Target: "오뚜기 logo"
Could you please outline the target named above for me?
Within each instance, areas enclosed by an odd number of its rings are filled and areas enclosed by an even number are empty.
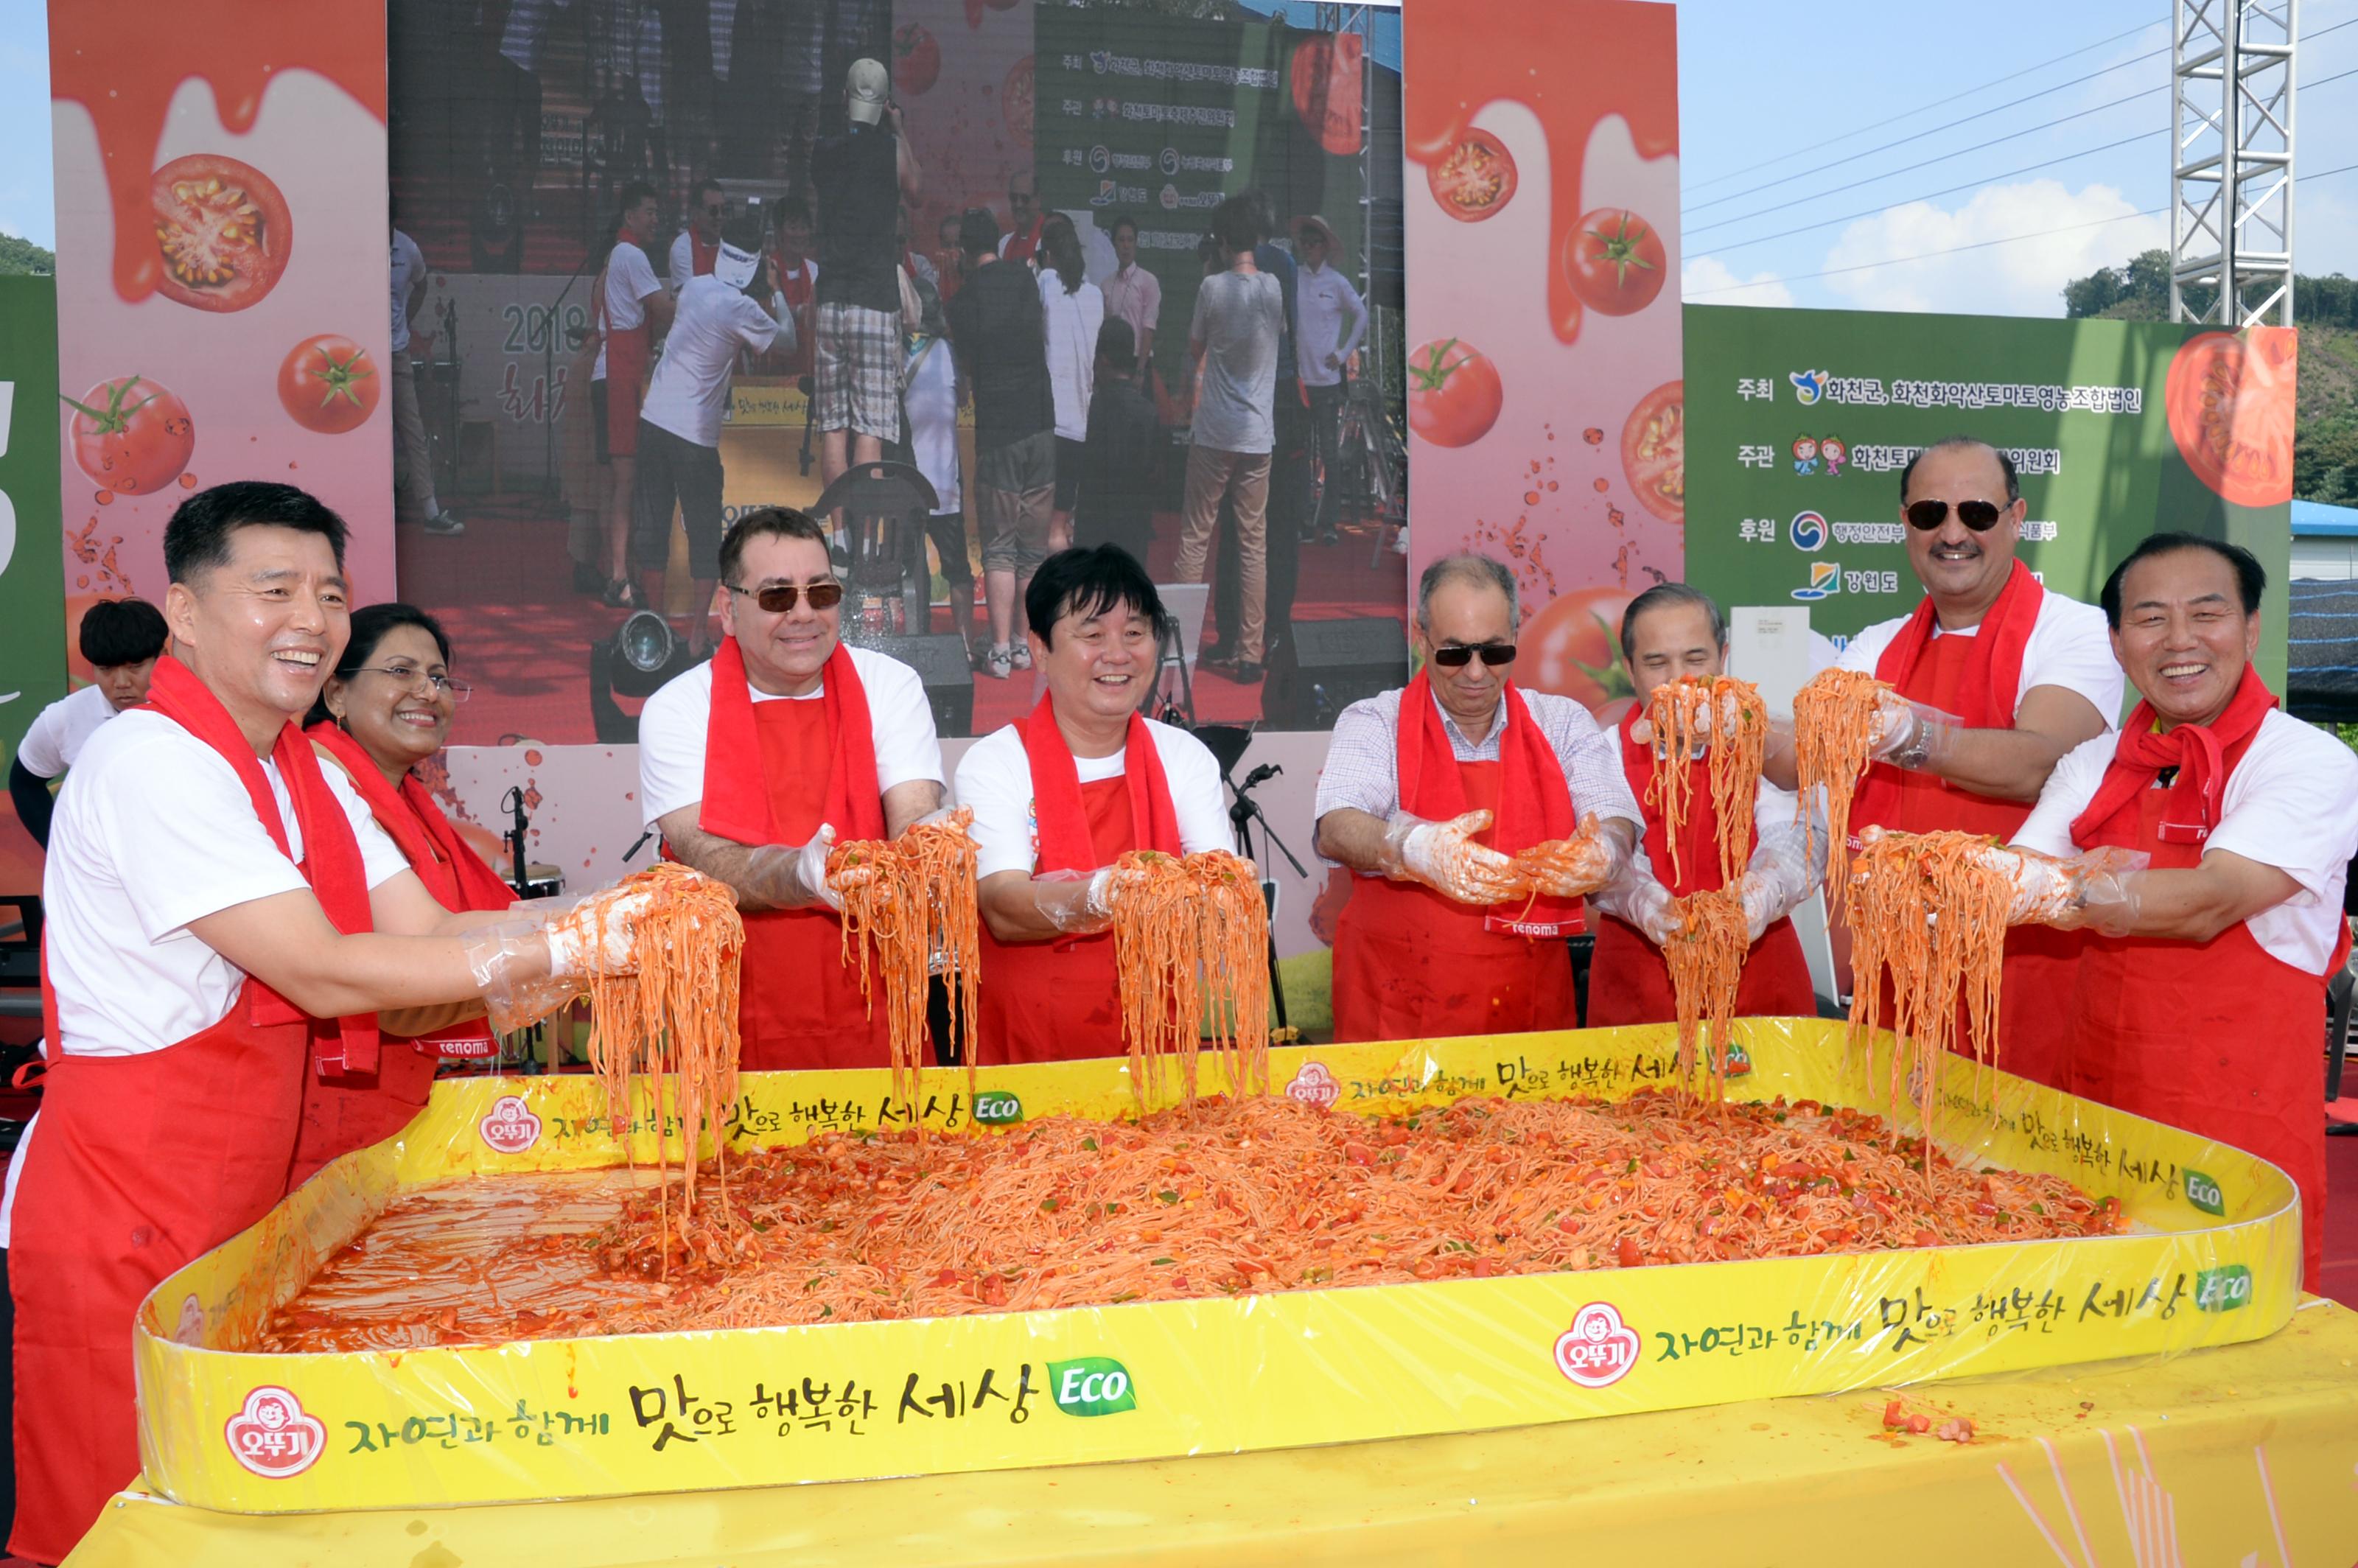
[[[273,1479],[291,1477],[308,1468],[325,1449],[325,1430],[322,1422],[304,1411],[295,1393],[276,1386],[261,1386],[248,1392],[241,1411],[225,1423],[224,1435],[235,1460],[251,1472]]]
[[[1555,1364],[1565,1378],[1585,1388],[1601,1389],[1617,1381],[1636,1365],[1642,1346],[1639,1334],[1624,1323],[1616,1306],[1600,1302],[1587,1304],[1577,1312],[1569,1329],[1556,1338],[1553,1350]]]
[[[479,1135],[492,1151],[510,1155],[523,1153],[535,1143],[542,1130],[542,1120],[528,1108],[521,1095],[501,1096],[479,1123]]]
[[[1340,1086],[1325,1064],[1312,1061],[1303,1064],[1287,1086],[1285,1092],[1290,1098],[1324,1108],[1331,1107],[1340,1096]]]

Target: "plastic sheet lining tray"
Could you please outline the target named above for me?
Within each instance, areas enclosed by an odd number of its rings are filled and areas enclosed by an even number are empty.
[[[341,1158],[247,1232],[168,1277],[146,1302],[135,1331],[143,1461],[151,1484],[178,1502],[240,1513],[388,1508],[680,1491],[1232,1452],[1513,1426],[2195,1349],[2266,1336],[2287,1323],[2298,1297],[2299,1227],[2296,1189],[2276,1167],[2237,1151],[2013,1078],[1949,1059],[1937,1131],[1952,1157],[2068,1179],[2124,1206],[2128,1232],[2092,1238],[1287,1292],[1028,1313],[337,1354],[251,1354],[256,1328],[396,1196],[424,1185],[622,1164],[598,1081],[585,1076],[447,1079],[401,1137]],[[1393,1113],[1477,1095],[1621,1097],[1668,1079],[1674,1042],[1667,1027],[1275,1050],[1272,1088],[1350,1111]],[[961,1073],[930,1075],[918,1099],[932,1126],[1010,1125],[1055,1111],[1111,1120],[1133,1109],[1127,1064],[1119,1059],[985,1070],[975,1104]],[[1840,1022],[1747,1019],[1736,1027],[1750,1071],[1729,1080],[1732,1098],[1809,1098],[1885,1112],[1888,1037],[1870,1062],[1845,1049]],[[908,1125],[880,1072],[747,1075],[726,1131],[734,1147],[796,1143],[826,1130]]]

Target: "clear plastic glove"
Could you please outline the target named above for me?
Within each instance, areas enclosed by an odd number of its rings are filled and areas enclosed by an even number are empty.
[[[1742,707],[1732,693],[1723,693],[1716,716],[1715,737],[1733,741],[1740,737],[1743,720]],[[1650,715],[1642,714],[1631,724],[1630,740],[1639,746],[1652,745],[1655,736]],[[1789,748],[1792,730],[1791,720],[1782,720]],[[1771,719],[1772,734],[1774,725],[1779,721]]]
[[[2066,860],[2032,852],[1992,846],[1978,854],[1982,864],[2008,874],[2016,889],[2008,925],[2038,924],[2062,929],[2093,928],[2106,935],[2125,935],[2133,931],[2142,906],[2141,885],[2151,858],[2147,853],[2105,847]]]
[[[1597,815],[1590,812],[1580,818],[1575,834],[1564,839],[1532,845],[1514,856],[1513,863],[1536,891],[1548,897],[1566,899],[1588,895],[1617,881],[1631,861],[1628,843],[1621,835],[1608,831]]]
[[[652,894],[643,890],[625,890],[617,885],[586,896],[546,922],[546,931],[550,979],[580,979],[594,974],[622,975],[637,971],[636,918],[650,904]]]
[[[490,1026],[500,1033],[528,1027],[566,1006],[587,990],[587,979],[592,973],[628,974],[636,967],[635,918],[647,903],[647,893],[609,889],[584,898],[540,900],[518,903],[494,920],[464,934],[465,956],[482,1000]]]
[[[1769,926],[1805,901],[1823,880],[1827,844],[1823,828],[1810,836],[1797,820],[1762,830],[1736,890],[1747,918],[1748,940],[1757,943]]]
[[[1041,914],[1058,931],[1066,935],[1093,935],[1109,928],[1123,893],[1147,881],[1149,873],[1141,869],[1107,866],[1085,875],[1063,871],[1034,879],[1035,905]]]
[[[1659,948],[1682,927],[1673,895],[1641,866],[1596,894],[1594,902],[1600,910],[1634,926]]]
[[[822,824],[810,840],[800,847],[765,846],[750,851],[745,861],[743,891],[772,909],[796,909],[817,903],[839,912],[843,904],[839,886],[827,877],[827,863],[838,837],[832,825]]]
[[[1509,857],[1473,842],[1474,836],[1489,827],[1493,816],[1487,810],[1474,810],[1443,823],[1396,811],[1388,823],[1384,838],[1383,873],[1394,881],[1415,881],[1458,903],[1481,906],[1503,903],[1529,890]]]
[[[1871,759],[1910,771],[1921,771],[1937,766],[1949,753],[1963,721],[1957,716],[1909,700],[1890,690],[1877,692],[1877,731],[1868,752]]]

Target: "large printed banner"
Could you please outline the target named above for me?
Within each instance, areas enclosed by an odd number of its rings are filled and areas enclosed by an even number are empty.
[[[56,283],[49,277],[0,276],[0,757],[13,758],[29,723],[46,704],[65,695],[67,682],[62,604],[58,584],[61,551],[58,518],[58,458],[53,417],[57,382]],[[37,892],[40,883],[39,851],[6,804],[0,802],[0,895]]]
[[[50,16],[58,267],[62,492],[70,627],[94,597],[163,598],[162,528],[188,490],[232,480],[274,479],[308,489],[342,514],[355,531],[348,564],[357,602],[391,596],[394,588],[386,215],[383,199],[385,135],[384,0],[320,0],[293,8],[271,0],[223,0],[161,6],[137,0],[55,0]]]
[[[2161,528],[2225,538],[2255,551],[2277,586],[2288,579],[2296,352],[2291,330],[2258,328],[2245,336],[2176,324],[1689,307],[1686,335],[1694,476],[1689,508],[1688,579],[1726,605],[1809,605],[1813,630],[1840,638],[1914,608],[1922,592],[1908,564],[1898,488],[1908,460],[1926,444],[1961,432],[1989,441],[2012,456],[2028,505],[2018,554],[2050,588],[2093,603],[2107,574],[2138,538]],[[2263,617],[2262,673],[2281,691],[2286,665],[2281,599]]]
[[[1637,593],[1685,569],[1675,16],[1672,6],[1629,0],[1503,0],[1473,7],[1452,0],[1407,0],[1404,9],[1405,217],[1408,311],[1412,571],[1457,549],[1476,548],[1510,562],[1525,607],[1517,681],[1598,706],[1630,690],[1614,640],[1622,607]]]

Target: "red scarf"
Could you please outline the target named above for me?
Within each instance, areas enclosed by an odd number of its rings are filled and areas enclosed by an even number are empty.
[[[1027,754],[1033,788],[1036,839],[1036,874],[1062,871],[1092,871],[1103,864],[1095,848],[1075,761],[1055,719],[1051,697],[1044,696],[1031,715],[1016,723]],[[1135,846],[1174,855],[1184,853],[1174,807],[1157,747],[1145,719],[1133,712],[1125,736],[1125,776]]]
[[[691,248],[691,275],[697,276],[708,276],[713,272],[719,250],[719,241],[707,243],[690,228],[687,232]]]
[[[345,935],[373,930],[365,868],[349,817],[321,773],[318,758],[296,724],[287,722],[277,736],[271,756],[294,806],[306,852],[298,867],[334,928]],[[168,653],[157,661],[145,707],[172,719],[228,761],[244,786],[256,815],[281,853],[294,859],[275,794],[256,755],[225,707],[185,665]],[[314,1052],[324,1075],[372,1076],[378,1068],[379,1033],[372,1011],[335,1020],[340,1044]],[[249,1018],[257,1025],[305,1021],[308,1016],[255,976],[247,976]]]
[[[1956,697],[1955,712],[1968,729],[2011,729],[2026,647],[2044,597],[2044,589],[2018,558],[2013,562],[2007,582],[1980,622],[1975,634],[1976,654]],[[1934,604],[1928,594],[1878,659],[1875,675],[1908,694],[1908,681],[1920,659],[1931,642],[1938,623]]]
[[[1028,260],[1036,254],[1044,225],[1044,214],[1036,217],[1028,230],[1019,235],[1011,233],[1001,254],[1003,259],[1011,261]]]
[[[2209,725],[2178,725],[2165,734],[2155,730],[2157,717],[2149,702],[2141,701],[2119,733],[2114,756],[2089,806],[2071,822],[2072,841],[2083,848],[2135,841],[2138,798],[2166,767],[2179,770],[2158,833],[2164,842],[2201,844],[2219,822],[2225,781],[2232,771],[2226,753],[2241,751],[2278,701],[2254,667],[2247,664],[2234,696],[2218,718]],[[2106,834],[2107,824],[2123,812],[2128,816],[2128,838]]]
[[[1509,679],[1504,686],[1505,730],[1500,741],[1500,786],[1489,845],[1509,856],[1532,845],[1566,838],[1576,829],[1576,819],[1563,766],[1538,726],[1522,694]],[[1462,776],[1433,692],[1429,671],[1420,670],[1402,693],[1396,741],[1396,763],[1401,806],[1427,820],[1447,821],[1469,809]],[[1532,924],[1563,923],[1578,930],[1579,902],[1541,899],[1520,920]]]
[[[343,766],[354,788],[435,898],[450,911],[504,910],[516,901],[513,890],[458,832],[412,771],[395,789],[358,741],[332,723],[323,722],[305,731],[314,743],[331,753]]]
[[[722,639],[712,661],[703,795],[698,822],[704,830],[749,846],[781,842],[754,717],[754,707],[739,644],[733,636]],[[882,840],[887,834],[880,792],[871,713],[862,684],[848,650],[838,642],[822,668],[823,703],[833,746],[822,818],[844,840]]]

